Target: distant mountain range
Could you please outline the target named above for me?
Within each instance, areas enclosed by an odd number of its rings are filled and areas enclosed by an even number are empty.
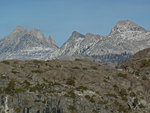
[[[58,59],[71,60],[75,58],[87,58],[106,64],[119,64],[137,52],[143,49],[148,48],[150,47],[150,32],[139,26],[133,22],[132,22],[128,20],[126,21],[119,21],[112,29],[109,35],[107,36],[101,36],[96,34],[88,33],[84,35],[76,31],[74,31],[69,39],[65,42],[61,48],[58,48],[58,47],[54,40],[50,37],[47,39],[39,30],[35,29],[33,29],[29,32],[23,28],[24,27],[19,26],[9,35],[0,40],[0,60],[11,59],[19,59],[23,60],[38,59],[45,60],[54,59]]]

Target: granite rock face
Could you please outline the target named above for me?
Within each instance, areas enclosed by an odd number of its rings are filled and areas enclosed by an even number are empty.
[[[36,59],[40,59],[44,56],[57,50],[58,49],[57,45],[54,42],[52,38],[48,39],[38,30],[37,29],[33,29],[29,32],[26,30],[21,26],[17,26],[15,30],[9,35],[0,40],[0,60],[9,59],[19,59],[23,60]]]
[[[83,35],[75,31],[72,34],[68,41],[64,43],[64,44],[60,49],[57,55],[58,56],[66,56],[81,57],[79,56],[89,57],[94,58],[92,59],[98,58],[100,62],[105,63],[115,63],[119,64],[140,50],[150,47],[150,32],[141,27],[136,24],[132,22],[127,20],[128,21],[119,21],[112,29],[109,35],[104,37],[104,36],[97,35],[90,33],[85,34],[87,35]]]

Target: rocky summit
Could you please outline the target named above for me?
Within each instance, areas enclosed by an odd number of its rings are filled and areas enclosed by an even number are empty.
[[[84,56],[84,58],[88,57],[89,58],[97,61],[101,63],[108,64],[119,64],[126,60],[127,59],[140,50],[150,47],[150,32],[141,27],[134,23],[128,20],[126,21],[119,21],[112,29],[109,35],[107,36],[102,36],[90,33],[88,33],[85,35],[79,33],[75,31],[72,34],[68,41],[64,43],[62,47],[58,50],[60,51],[53,56],[57,57],[56,56],[61,58],[62,57],[67,56],[83,58]],[[47,59],[51,58],[51,56],[47,58]]]
[[[5,37],[1,39],[0,40],[0,60],[9,59],[18,59],[23,60],[38,59],[42,59],[44,55],[45,56],[49,54],[47,53],[51,53],[57,50],[58,48],[56,44],[50,36],[50,38],[46,38],[39,30],[35,29],[33,29],[29,32],[21,26],[17,26],[15,30],[12,33]]]

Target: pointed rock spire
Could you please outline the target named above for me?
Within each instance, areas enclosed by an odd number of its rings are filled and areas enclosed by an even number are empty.
[[[39,31],[41,30],[36,29],[32,29],[30,32],[30,34],[38,38],[39,39],[44,39],[46,37]]]
[[[49,39],[51,45],[57,47],[58,49],[58,46],[54,40],[53,39],[51,35],[50,35],[48,39]]]
[[[86,37],[84,35],[76,31],[74,31],[73,33],[72,31],[72,36],[70,37]]]
[[[13,33],[17,33],[26,31],[28,31],[23,28],[25,27],[18,25],[20,26],[17,26],[15,30],[14,29]]]

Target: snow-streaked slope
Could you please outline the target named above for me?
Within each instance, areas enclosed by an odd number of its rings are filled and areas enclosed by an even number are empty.
[[[130,57],[132,55],[138,51],[143,49],[146,48],[150,47],[150,32],[149,32],[143,28],[132,22],[127,20],[128,21],[119,21],[112,29],[109,35],[105,37],[104,36],[96,35],[91,33],[87,33],[86,35],[81,34],[77,32],[73,32],[71,36],[68,41],[64,43],[64,45],[60,48],[59,52],[58,52],[54,55],[55,57],[72,56],[72,57],[79,56],[91,57],[95,59],[100,59],[102,63],[103,61],[104,63],[113,62],[117,62],[117,64],[119,60],[119,63]]]
[[[104,40],[102,40],[92,48],[88,50],[92,53],[89,55],[98,55],[113,54],[120,54],[125,52],[131,54],[133,54],[140,50],[144,49],[145,48],[150,47],[150,32],[146,31],[144,28],[140,27],[134,23],[130,21],[121,21],[116,24],[116,25],[111,31],[111,32],[108,37]]]
[[[9,59],[22,59],[20,60],[37,59],[45,60],[54,59],[73,59],[77,57],[82,58],[88,58],[105,63],[120,63],[128,58],[140,50],[150,47],[150,32],[132,22],[127,20],[128,21],[119,21],[112,29],[109,35],[107,36],[101,36],[96,34],[88,33],[84,35],[76,31],[74,31],[69,39],[65,42],[61,48],[60,49],[50,35],[49,39],[45,37],[39,30],[35,29],[33,29],[29,32],[26,30],[21,26],[19,26],[9,35],[0,40],[0,60]]]
[[[97,43],[103,38],[105,38],[98,35],[95,35],[91,33],[87,33],[86,35],[83,35],[75,31],[76,32],[73,32],[71,36],[67,42],[65,43],[64,44],[61,48],[60,50],[60,54],[63,55],[71,56],[76,55],[86,55],[85,52],[95,45]]]
[[[34,59],[41,59],[51,53],[58,50],[58,49],[57,45],[56,45],[51,37],[49,38],[45,38],[45,37],[39,30],[35,29],[33,29],[29,32],[26,30],[21,26],[17,26],[15,30],[9,35],[0,40],[0,60],[11,59],[19,59],[23,60]]]

